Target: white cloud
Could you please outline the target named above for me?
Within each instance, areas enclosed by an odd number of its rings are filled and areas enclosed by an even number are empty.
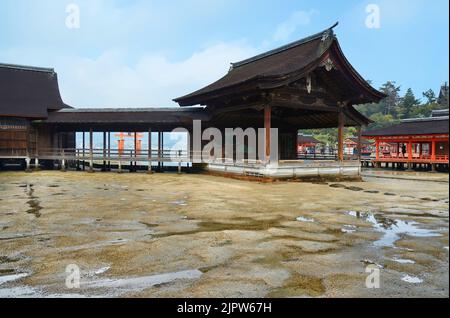
[[[311,23],[312,16],[319,12],[315,10],[304,11],[300,10],[301,11],[296,11],[292,13],[290,17],[285,21],[277,26],[276,30],[272,38],[274,42],[275,41],[283,41],[288,40],[293,33],[300,27],[308,25]]]
[[[124,56],[118,51],[111,50],[105,52],[97,59],[71,58],[60,61],[56,67],[59,75],[60,89],[65,102],[76,107],[151,107],[174,106],[172,99],[198,89],[218,79],[228,71],[230,61],[238,61],[255,54],[255,49],[243,43],[220,43],[196,53],[182,61],[171,61],[161,54],[142,56],[134,66],[127,65]]]

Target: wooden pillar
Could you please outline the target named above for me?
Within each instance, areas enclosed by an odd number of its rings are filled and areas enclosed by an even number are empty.
[[[103,149],[103,171],[106,171],[106,132],[103,132],[103,145],[102,143]]]
[[[376,145],[376,160],[379,160],[380,158],[380,142],[378,138],[377,138],[375,143]]]
[[[362,131],[361,126],[358,126],[357,129],[357,135],[358,139],[357,146],[358,160],[361,161],[362,153],[361,155],[362,147]]]
[[[265,159],[267,163],[270,162],[271,152],[271,106],[269,105],[265,105],[264,110],[264,118],[265,138]]]
[[[164,157],[164,131],[162,131],[161,134],[161,169],[164,169],[164,159],[163,161]]]
[[[89,141],[90,139],[89,146],[89,158],[90,162],[89,167],[89,172],[93,172],[93,130],[94,129],[90,128],[89,133]]]
[[[161,171],[161,131],[158,131],[158,140],[157,153],[158,167],[158,171]]]
[[[148,130],[148,173],[152,173],[152,137],[151,139],[152,135],[150,127]]]
[[[137,132],[134,132],[134,155],[135,159],[134,162],[134,166],[133,170],[136,171],[137,171]]]
[[[413,158],[413,152],[412,145],[412,141],[408,141],[407,151],[408,153],[408,160],[412,160]]]
[[[407,165],[407,170],[411,170],[412,168],[412,164],[411,160],[413,159],[413,155],[412,142],[413,141],[409,140],[407,145],[408,159],[409,161]]]
[[[343,111],[341,109],[338,115],[338,159],[340,162],[344,161],[344,130],[345,120]]]
[[[39,166],[39,129],[36,129],[35,132],[35,144],[36,142],[35,149],[35,167],[34,165],[35,170],[39,170],[40,169]]]
[[[108,132],[108,169],[110,172],[111,168],[111,146],[110,148],[111,139],[110,132]]]
[[[433,139],[432,141],[431,150],[431,160],[434,161],[436,160],[436,140]]]
[[[85,161],[86,163],[85,158],[85,133],[83,130],[82,135],[82,153],[83,161],[82,159],[83,167],[83,172],[85,169]]]

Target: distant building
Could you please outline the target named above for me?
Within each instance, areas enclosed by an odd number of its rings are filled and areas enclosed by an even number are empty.
[[[322,142],[318,140],[311,135],[307,135],[299,134],[298,137],[298,153],[314,153],[316,150],[317,146],[321,145],[323,143]]]
[[[347,155],[358,155],[358,138],[356,137],[349,137],[344,140],[344,153]],[[372,152],[372,145],[375,144],[371,141],[366,139],[361,139],[361,155],[365,156],[369,156]]]
[[[425,165],[434,170],[438,166],[448,170],[449,160],[449,122],[448,109],[433,111],[432,116],[428,118],[405,119],[400,123],[392,126],[364,132],[363,135],[366,139],[371,139],[375,140],[375,148],[376,156],[373,160],[374,165],[379,166],[383,163],[387,165],[391,164],[393,165],[408,166],[409,168],[420,167]]]
[[[449,87],[447,81],[445,84],[441,86],[441,87],[437,101],[438,103],[439,104],[445,107],[449,107]],[[448,113],[448,108],[447,110],[447,115]]]

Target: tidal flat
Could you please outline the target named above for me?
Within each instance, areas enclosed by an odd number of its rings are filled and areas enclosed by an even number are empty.
[[[449,297],[449,191],[448,174],[416,174],[383,172],[365,173],[362,182],[252,182],[199,174],[88,173],[79,172],[39,171],[41,172],[0,172],[0,297]],[[380,288],[366,288],[367,268],[371,264],[380,269]],[[66,282],[71,264],[80,269],[80,287],[68,288]]]

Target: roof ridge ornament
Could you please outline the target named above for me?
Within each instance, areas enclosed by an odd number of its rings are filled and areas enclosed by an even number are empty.
[[[331,70],[336,69],[336,67],[333,61],[330,57],[327,57],[320,65],[320,66],[325,68],[326,70],[326,71],[330,72]]]

